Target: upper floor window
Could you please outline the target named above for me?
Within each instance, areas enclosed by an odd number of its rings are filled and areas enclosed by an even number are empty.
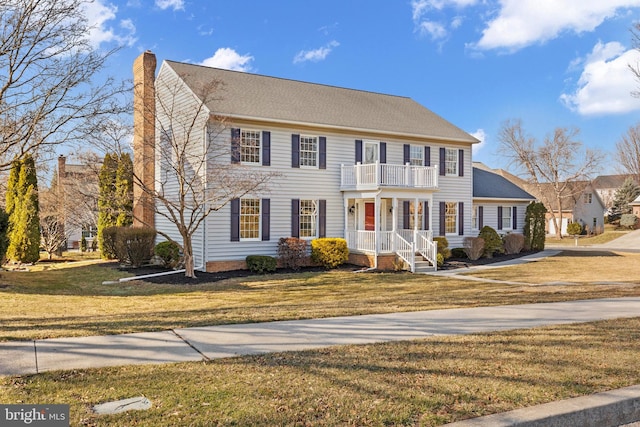
[[[472,229],[474,230],[478,230],[479,228],[479,206],[475,205],[472,208]]]
[[[454,202],[445,202],[445,234],[457,234],[458,229],[457,225],[458,215],[458,203]]]
[[[586,204],[590,204],[592,203],[592,199],[593,195],[592,193],[585,193],[584,196],[584,203]]]
[[[300,200],[299,225],[299,238],[314,238],[318,236],[318,204],[316,200]]]
[[[317,167],[318,165],[317,161],[318,157],[318,138],[314,136],[300,136],[300,166]]]
[[[410,165],[418,166],[422,166],[424,163],[424,147],[420,146],[412,145],[410,146],[410,150],[409,161]]]
[[[244,198],[240,200],[240,214],[239,225],[240,239],[260,239],[260,228],[261,210],[260,199],[254,199]]]
[[[363,164],[371,164],[377,162],[379,159],[379,144],[376,142],[372,142],[364,141],[364,155]]]
[[[260,147],[261,143],[261,134],[259,131],[247,130],[241,130],[240,143],[240,159],[241,163],[251,163],[260,164],[260,155],[261,151]]]
[[[448,177],[449,175],[453,176],[458,176],[458,149],[453,149],[445,148],[445,173]]]

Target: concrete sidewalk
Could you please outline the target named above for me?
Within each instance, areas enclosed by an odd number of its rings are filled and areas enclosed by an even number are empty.
[[[640,297],[608,299],[442,310],[291,321],[189,328],[158,332],[0,343],[0,375],[16,375],[35,374],[47,371],[139,364],[152,364],[207,360],[235,356],[308,349],[347,344],[359,344],[416,339],[437,335],[455,335],[536,327],[545,325],[575,323],[615,318],[640,316]]]

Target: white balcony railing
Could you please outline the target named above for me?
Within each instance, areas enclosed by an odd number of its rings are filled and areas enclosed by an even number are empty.
[[[394,187],[411,188],[434,189],[438,187],[438,170],[437,166],[415,166],[408,164],[404,165],[384,164],[378,162],[369,164],[341,165],[341,189],[353,189],[357,190],[366,189],[376,189],[382,187]]]

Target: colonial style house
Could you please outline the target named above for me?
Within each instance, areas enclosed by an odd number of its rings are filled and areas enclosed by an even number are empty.
[[[134,81],[137,87],[135,103],[141,105],[166,101],[166,87],[179,88],[179,110],[205,110],[194,119],[200,142],[212,137],[229,149],[225,162],[277,173],[265,193],[238,198],[208,216],[193,239],[196,269],[210,271],[244,268],[247,255],[276,255],[279,238],[292,236],[311,240],[318,237],[341,237],[347,239],[351,263],[384,269],[391,268],[400,261],[413,272],[424,259],[435,264],[434,236],[446,236],[451,247],[460,247],[465,236],[477,236],[474,224],[491,223],[503,206],[496,226],[502,225],[503,231],[521,229],[525,200],[507,192],[496,199],[484,193],[475,200],[473,193],[472,146],[477,139],[409,98],[169,61],[164,61],[155,77],[156,60],[152,52],[145,52],[134,62]],[[154,126],[168,121],[165,110],[149,105],[144,111],[153,112],[152,116],[137,116],[134,149],[153,156],[153,149],[162,144],[161,137],[153,134]],[[134,197],[134,217],[144,217],[180,243],[175,225],[152,213],[140,190]],[[156,164],[133,162],[138,174],[151,185],[170,175],[156,154]],[[218,96],[205,100],[200,88],[217,81]],[[219,127],[223,121],[226,130],[211,137],[210,129]],[[206,153],[212,157],[220,158],[220,153]]]
[[[505,234],[513,232],[519,232],[523,229],[527,205],[536,201],[535,197],[520,187],[481,163],[473,162],[473,192],[472,231],[477,233],[484,226],[489,226],[493,228],[500,234]]]

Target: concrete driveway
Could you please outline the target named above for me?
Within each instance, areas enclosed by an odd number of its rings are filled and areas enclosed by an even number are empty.
[[[599,245],[594,246],[596,247],[606,249],[614,249],[623,251],[627,250],[632,251],[640,251],[640,229],[626,234],[612,241],[605,244]]]

